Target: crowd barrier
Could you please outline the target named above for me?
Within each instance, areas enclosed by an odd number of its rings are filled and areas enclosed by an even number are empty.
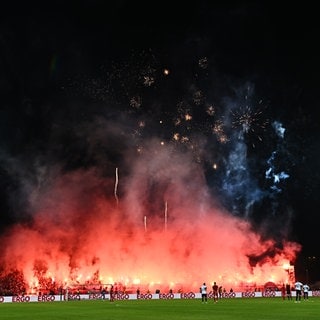
[[[0,303],[20,303],[41,302],[43,303],[57,301],[88,300],[103,300],[110,301],[110,294],[70,294],[68,295],[32,295],[10,296],[0,296]],[[201,293],[187,292],[185,293],[157,293],[153,294],[149,293],[135,294],[113,294],[113,300],[141,300],[162,299],[166,300],[171,299],[201,299]],[[247,292],[236,292],[222,293],[221,299],[243,298],[276,297],[281,297],[281,292],[277,291],[273,291],[257,292],[249,291]],[[320,291],[309,291],[309,297],[320,297]],[[208,295],[208,300],[213,298],[211,291]],[[295,297],[295,291],[292,291],[292,297]]]

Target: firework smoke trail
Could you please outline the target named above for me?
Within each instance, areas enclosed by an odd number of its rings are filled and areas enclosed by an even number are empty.
[[[270,167],[267,169],[265,175],[266,179],[270,179],[274,182],[273,183],[270,187],[270,189],[274,192],[279,193],[283,190],[277,186],[281,181],[286,179],[290,177],[289,176],[286,172],[282,171],[277,173],[275,173],[274,162],[276,158],[277,152],[275,151],[273,151],[271,156],[268,160],[267,162]]]
[[[167,230],[167,226],[168,212],[168,204],[166,200],[165,202],[165,206],[164,217],[165,231]]]
[[[114,191],[114,195],[116,200],[117,206],[119,203],[119,201],[117,193],[118,185],[118,168],[116,168],[115,173],[115,182]]]
[[[223,170],[220,170],[220,182],[222,196],[224,205],[233,215],[242,217],[251,221],[260,231],[261,235],[279,240],[287,237],[288,232],[292,218],[292,211],[290,207],[281,203],[281,194],[282,190],[280,187],[284,180],[289,178],[289,174],[282,170],[278,172],[274,163],[281,164],[284,154],[280,155],[280,150],[284,150],[283,143],[285,130],[279,121],[275,121],[268,127],[269,120],[263,118],[261,100],[257,103],[253,103],[254,90],[252,86],[247,85],[237,91],[237,100],[226,99],[225,110],[230,110],[224,114],[224,121],[225,131],[228,132],[228,126],[232,125],[232,131],[229,130],[228,141],[225,145],[228,152],[224,158]],[[263,160],[268,166],[268,168],[262,167],[259,172],[253,175],[253,165],[258,161],[262,161],[255,156],[256,145],[251,142],[250,135],[258,138],[258,141],[262,142],[263,131],[269,129],[275,132],[277,139],[277,144],[270,157]],[[248,147],[253,146],[252,152],[248,153]],[[258,211],[266,212],[263,218]],[[264,182],[263,178],[272,182],[272,184]],[[272,221],[276,215],[276,222]],[[230,116],[232,120],[228,120]],[[269,135],[273,136],[270,132]]]
[[[275,131],[276,135],[280,140],[277,145],[277,149],[273,151],[270,157],[267,161],[268,166],[269,166],[265,172],[265,176],[266,180],[271,180],[270,191],[270,198],[275,199],[277,194],[281,193],[283,191],[280,185],[287,179],[291,176],[283,170],[278,171],[276,167],[276,163],[282,162],[276,159],[281,157],[280,152],[281,147],[281,143],[284,138],[285,129],[282,124],[278,121],[273,121],[272,126]],[[273,216],[277,216],[277,211],[279,207],[277,201],[272,201],[271,212]]]
[[[275,163],[278,152],[277,150],[273,151],[271,156],[267,161],[269,167],[266,171],[265,175],[266,179],[270,179],[273,180],[273,184],[270,187],[271,190],[277,193],[281,192],[282,190],[277,186],[281,181],[286,179],[289,178],[289,174],[283,171],[279,172],[276,172]],[[285,129],[280,122],[276,121],[274,121],[272,125],[277,135],[280,139],[284,138]]]
[[[253,203],[261,199],[264,195],[251,175],[243,127],[239,131],[232,129],[228,118],[222,116],[217,107],[208,108],[212,103],[204,103],[205,95],[193,94],[177,104],[177,112],[159,110],[159,101],[154,102],[153,96],[134,100],[130,98],[143,95],[130,92],[127,86],[122,86],[128,91],[124,96],[129,98],[126,107],[119,108],[119,103],[108,107],[77,106],[77,110],[67,110],[76,117],[71,124],[56,112],[51,140],[47,141],[48,152],[13,158],[2,156],[2,162],[19,186],[13,196],[21,202],[16,211],[27,206],[26,214],[9,228],[2,237],[3,250],[0,262],[4,270],[18,269],[23,271],[31,289],[37,287],[40,280],[37,275],[54,279],[57,284],[70,284],[90,282],[110,283],[119,282],[129,286],[134,284],[197,290],[199,282],[219,280],[226,287],[235,287],[243,282],[262,283],[269,281],[271,274],[275,281],[287,282],[287,274],[280,267],[294,259],[300,247],[284,238],[279,247],[272,237],[266,238],[254,231],[250,222],[250,211]],[[233,204],[230,211],[208,187],[204,165],[212,162],[215,154],[222,159],[217,171],[222,177],[216,181],[224,197]],[[115,161],[121,168],[122,176],[121,191],[121,202],[114,208],[114,197],[118,198],[118,165],[116,171],[116,182],[114,176]],[[152,83],[137,73],[136,78],[143,81],[145,89],[151,90],[157,78],[153,68],[148,68],[152,73]],[[72,147],[78,152],[65,152],[63,137],[72,135]],[[167,222],[168,228],[163,229],[163,206],[165,202],[165,216],[170,203],[170,218]],[[85,121],[78,117],[80,107],[89,115]],[[204,104],[203,116],[196,113]],[[217,143],[208,150],[215,136]],[[108,100],[105,94],[102,101]]]
[[[230,152],[229,156],[226,160],[226,169],[225,176],[223,179],[222,189],[232,204],[231,211],[233,214],[240,215],[244,214],[247,219],[250,214],[250,209],[255,202],[260,201],[265,194],[258,186],[257,182],[251,177],[247,162],[247,147],[244,141],[243,135],[237,135],[237,139],[233,143],[234,146]]]
[[[257,135],[259,140],[262,140],[258,133],[258,128],[264,130],[268,121],[262,118],[262,112],[260,108],[261,101],[256,105],[252,102],[254,94],[253,86],[247,84],[237,91],[237,100],[226,99],[226,104],[225,123],[232,127],[231,133],[229,134],[228,143],[229,152],[224,161],[224,165],[225,169],[222,175],[221,189],[226,198],[229,210],[235,215],[250,218],[253,206],[267,196],[267,192],[260,188],[257,179],[252,176],[251,169],[249,163],[248,148],[246,139],[246,135],[250,133]]]

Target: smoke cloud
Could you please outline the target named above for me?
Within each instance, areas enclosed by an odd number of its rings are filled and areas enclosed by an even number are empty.
[[[134,95],[131,87],[124,86],[125,93],[117,101],[114,91],[97,90],[100,82],[82,82],[83,93],[94,92],[91,102],[66,102],[45,116],[46,134],[15,154],[8,148],[2,148],[1,163],[7,178],[13,187],[8,191],[8,204],[12,211],[12,216],[1,236],[2,247],[1,264],[3,270],[22,269],[31,291],[39,286],[39,274],[62,286],[87,283],[120,283],[126,286],[191,290],[198,290],[199,283],[216,281],[228,288],[235,288],[245,284],[263,284],[271,280],[279,283],[288,281],[288,267],[300,249],[300,245],[290,241],[285,231],[265,232],[263,213],[259,215],[260,222],[257,228],[255,204],[268,203],[270,208],[275,208],[278,198],[269,196],[275,191],[259,182],[270,178],[280,194],[279,182],[290,177],[284,171],[278,172],[272,167],[276,150],[271,157],[261,158],[262,168],[257,178],[257,155],[248,154],[250,133],[256,134],[253,128],[265,129],[265,121],[261,122],[259,108],[248,100],[255,94],[250,90],[244,100],[250,108],[237,107],[237,101],[223,105],[223,99],[212,102],[198,84],[188,88],[186,95],[178,98],[169,94],[162,100],[163,84],[168,74],[160,74],[154,66],[142,69]],[[280,124],[273,127],[283,137],[284,130]],[[166,105],[171,98],[176,106]],[[78,80],[73,86],[80,88]],[[125,104],[121,99],[128,97]]]

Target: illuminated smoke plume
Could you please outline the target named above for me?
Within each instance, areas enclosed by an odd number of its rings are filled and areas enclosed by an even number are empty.
[[[280,283],[288,281],[288,266],[295,258],[300,246],[284,237],[279,241],[255,231],[250,221],[254,204],[266,196],[252,175],[245,137],[250,122],[246,122],[246,130],[232,128],[232,124],[217,108],[218,103],[206,102],[204,91],[192,86],[194,92],[201,92],[201,96],[191,94],[178,103],[177,112],[170,109],[161,110],[161,103],[152,99],[152,91],[146,98],[138,89],[130,91],[126,86],[126,105],[114,103],[114,92],[110,97],[110,105],[87,105],[66,106],[75,119],[66,120],[64,110],[54,114],[46,151],[12,158],[2,153],[1,162],[17,185],[14,195],[16,219],[2,235],[2,247],[1,264],[4,270],[18,269],[23,271],[30,290],[37,290],[44,278],[59,286],[92,283],[120,283],[127,287],[197,290],[200,283],[216,281],[227,288],[239,288],[245,284],[260,285],[270,281]],[[136,77],[143,89],[154,90],[158,80],[154,66],[149,66],[152,76],[143,69],[142,76],[138,73]],[[205,167],[209,165],[218,172],[209,183]],[[216,183],[219,191],[216,195],[211,186]],[[212,164],[217,157],[222,168]],[[222,198],[230,200],[231,206],[226,206]],[[217,133],[213,130],[218,122],[221,126]],[[105,92],[99,102],[107,100]],[[269,176],[278,174],[271,169]]]
[[[55,172],[42,190],[34,190],[33,200],[36,204],[36,211],[31,222],[14,226],[3,242],[5,246],[2,256],[8,267],[16,267],[23,270],[31,286],[38,286],[35,276],[35,266],[41,262],[46,266],[46,275],[53,278],[56,282],[65,284],[84,283],[88,281],[106,283],[120,282],[128,287],[134,284],[142,286],[146,285],[170,288],[196,289],[200,280],[217,281],[229,287],[235,287],[242,282],[263,283],[269,280],[286,281],[286,274],[279,272],[279,266],[286,264],[294,257],[296,248],[288,243],[283,251],[275,250],[273,241],[262,241],[259,235],[251,230],[249,223],[231,216],[213,203],[206,188],[203,173],[200,166],[194,163],[188,153],[177,154],[171,147],[164,147],[156,140],[146,147],[145,153],[130,164],[130,173],[124,182],[119,181],[119,186],[122,190],[122,196],[117,207],[113,196],[106,196],[104,190],[111,181],[104,181],[97,170],[78,170],[66,174]],[[257,265],[252,265],[250,257],[259,255],[272,250],[273,254]],[[165,228],[165,203],[168,203],[167,228]],[[147,229],[144,228],[144,217],[147,217]]]
[[[251,175],[247,161],[247,148],[242,134],[234,141],[234,145],[226,161],[225,172],[225,176],[223,179],[222,190],[227,196],[228,201],[232,203],[230,211],[237,215],[242,215],[243,214],[247,217],[249,216],[252,205],[256,202],[260,201],[265,195],[263,191],[259,188],[257,183]]]

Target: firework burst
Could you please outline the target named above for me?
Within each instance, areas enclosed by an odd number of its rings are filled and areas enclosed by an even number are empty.
[[[243,107],[242,106],[238,109],[234,111],[231,111],[232,119],[232,127],[236,129],[240,129],[242,133],[249,135],[256,135],[256,138],[260,141],[262,141],[262,132],[266,130],[268,123],[269,125],[269,120],[264,117],[263,109],[261,106],[263,101],[259,100],[259,107],[247,105]],[[255,145],[253,142],[252,146],[255,147]]]

